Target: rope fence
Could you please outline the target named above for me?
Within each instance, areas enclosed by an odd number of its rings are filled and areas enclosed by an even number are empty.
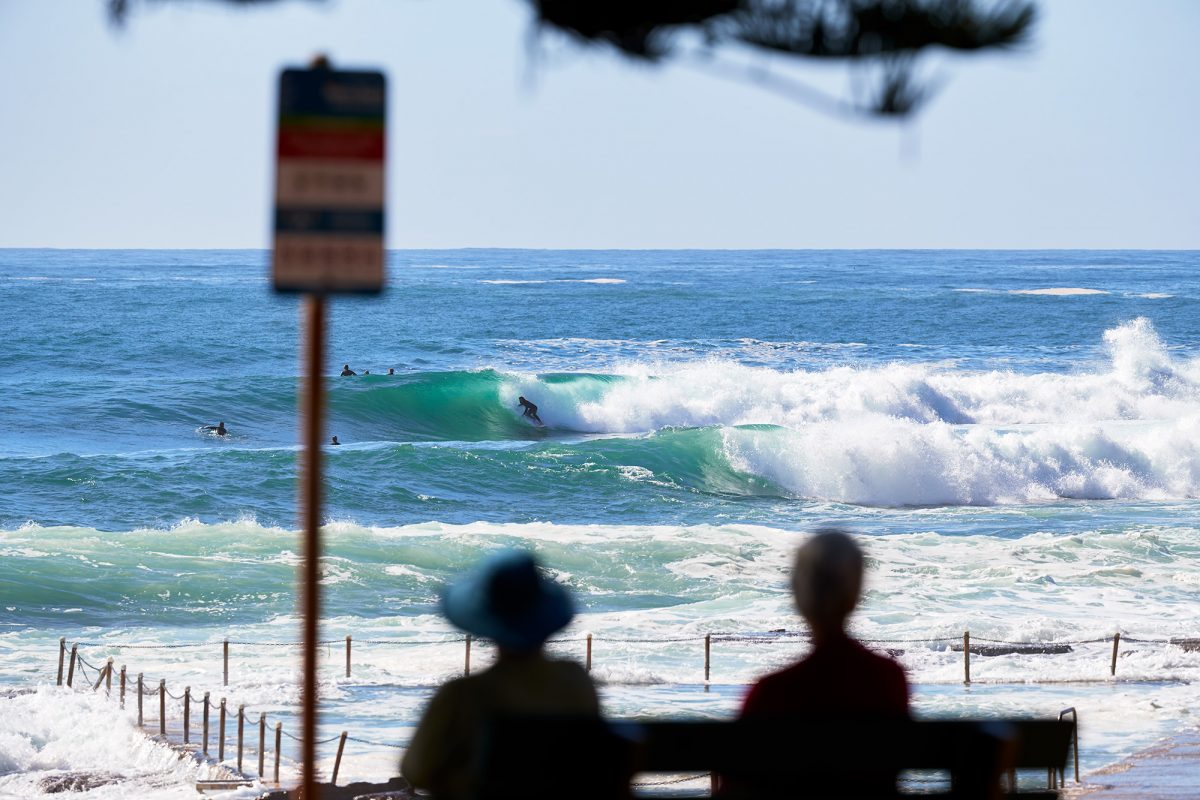
[[[236,719],[236,782],[251,782],[243,766],[247,747],[246,720],[255,714],[240,703],[234,713],[226,697],[215,703],[209,691],[196,701],[188,685],[180,695],[168,690],[166,678],[160,678],[153,689],[143,672],[135,676],[138,727],[146,728],[145,699],[158,697],[158,733],[160,740],[174,745],[168,734],[168,697],[182,704],[178,722],[182,745],[211,760],[211,718],[216,715],[216,763],[225,766],[228,722]],[[990,639],[972,639],[966,630],[961,639],[954,637],[894,640],[861,640],[868,644],[944,644],[964,654],[965,683],[970,684],[970,654],[995,655],[1000,647],[1004,653],[1022,652],[1045,653],[1070,652],[1072,645],[1113,642],[1111,672],[1114,677],[1121,633],[1108,638],[1046,643],[1019,642]],[[704,642],[705,690],[711,675],[711,646],[714,641],[762,644],[808,637],[805,633],[777,630],[756,634],[709,633],[702,636],[650,638],[602,638],[589,634],[583,638],[551,640],[554,644],[586,642],[586,667],[592,669],[592,642],[659,643]],[[100,667],[83,657],[80,647],[119,649],[179,649],[182,645],[123,645],[75,642],[70,646],[65,685],[74,689],[75,669],[94,693],[103,683],[107,697],[113,694],[114,659],[110,656]],[[258,712],[257,777],[261,782],[279,784],[282,736],[299,743],[302,739],[282,729],[283,722],[274,722],[273,781],[267,779],[265,759],[268,752],[266,712]],[[349,736],[346,730],[337,735],[315,742],[316,746],[339,742],[330,781],[335,785],[346,741],[373,747],[403,749],[402,745]],[[456,638],[433,640],[362,640],[359,644],[465,644],[464,674],[470,674],[471,635]],[[1150,643],[1181,647],[1187,651],[1200,651],[1200,638],[1143,639],[1125,636],[1125,642]],[[222,640],[224,686],[228,685],[230,644],[298,647],[294,642],[250,643]],[[704,775],[635,782],[634,787],[662,786],[702,779]],[[121,709],[126,706],[129,675],[125,665],[120,666],[117,693]],[[65,637],[59,639],[58,685],[64,685],[64,665],[68,651]],[[199,705],[201,738],[193,746],[193,705]],[[352,636],[344,639],[346,650],[346,676],[351,676]],[[342,644],[340,640],[329,640],[321,644]],[[188,645],[213,647],[216,643]]]
[[[972,636],[969,630],[957,636],[888,639],[866,638],[859,639],[863,644],[885,650],[896,658],[906,653],[902,647],[922,646],[962,653],[964,684],[972,683],[971,656],[990,657],[1009,655],[1061,655],[1071,653],[1076,646],[1111,643],[1112,649],[1108,665],[1110,676],[1116,677],[1120,643],[1177,647],[1186,652],[1200,652],[1200,637],[1135,637],[1116,632],[1110,637],[1040,642],[1010,640]],[[550,639],[548,645],[584,645],[584,666],[590,672],[593,666],[593,648],[595,643],[664,645],[671,644],[703,643],[705,683],[710,681],[712,666],[712,645],[730,643],[765,645],[808,639],[806,631],[775,630],[749,633],[717,632],[687,636],[641,637],[598,636],[589,633],[581,637]],[[132,650],[166,650],[212,648],[220,646],[222,655],[223,686],[229,686],[231,648],[299,648],[300,642],[231,640],[215,642],[166,644],[128,644],[112,642],[76,642],[71,645],[69,666],[66,684],[72,686],[74,671],[77,665],[85,679],[91,681],[84,669],[98,673],[102,668],[84,660],[78,653],[79,648],[97,648],[111,651]],[[411,646],[464,645],[464,674],[470,674],[473,636],[414,639],[365,639],[356,641],[358,645],[398,647]],[[345,661],[344,675],[352,678],[354,639],[348,635],[341,639],[321,640],[318,644],[327,647],[344,646]],[[67,651],[65,637],[60,639],[58,685],[64,684],[63,672]]]

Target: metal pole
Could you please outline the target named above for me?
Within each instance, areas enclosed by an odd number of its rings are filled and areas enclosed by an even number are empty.
[[[73,675],[75,670],[75,666],[77,658],[77,651],[78,645],[73,643],[71,650],[69,669],[66,686],[73,687]]]
[[[218,750],[218,761],[223,763],[224,759],[226,721],[226,698],[222,698],[220,703],[219,712]]]
[[[190,686],[185,687],[183,707],[183,742],[186,746],[190,741]]]
[[[238,733],[237,756],[237,769],[239,773],[242,772],[244,743],[244,720],[245,722],[244,704],[240,704],[238,710]]]
[[[223,686],[228,686],[229,682],[229,641],[224,639],[223,644]]]
[[[593,635],[589,633],[586,638],[586,669],[589,673],[592,668]]]
[[[208,754],[210,708],[210,692],[205,691],[203,699],[203,745],[202,752],[206,758]]]
[[[58,669],[57,672],[57,686],[63,686],[63,678],[65,654],[65,637],[60,637],[59,644]]]
[[[280,767],[280,756],[281,742],[282,722],[277,722],[275,728],[274,768],[274,784],[279,785]]]
[[[167,692],[165,679],[160,679],[159,695],[160,701],[160,735],[166,737],[166,723],[165,719],[166,701]]]
[[[1110,675],[1115,676],[1120,638],[1120,632],[1114,632]]]
[[[300,496],[304,533],[304,547],[302,555],[302,576],[300,580],[303,653],[301,783],[302,796],[307,800],[319,800],[316,777],[317,695],[317,643],[319,639],[320,590],[319,581],[321,495],[321,449],[323,441],[324,355],[326,312],[325,298],[319,294],[309,294],[304,299],[306,380],[302,398],[303,464]]]
[[[351,635],[346,635],[346,650],[345,673],[347,678],[351,677],[351,645],[352,639]]]
[[[266,717],[265,713],[260,713],[259,728],[258,763],[258,774],[262,780],[265,776],[264,769],[265,749]]]
[[[336,786],[338,774],[345,744],[348,732],[344,730],[341,734],[331,779],[331,785]]]
[[[144,689],[143,680],[143,673],[139,673],[137,681],[138,689],[138,721],[139,727],[142,727],[144,723],[143,706],[143,693]]]
[[[964,684],[968,685],[971,683],[970,670],[970,636],[969,631],[964,631],[963,638],[964,668]]]
[[[470,676],[470,662],[472,635],[468,633],[465,638],[465,653],[464,676]]]

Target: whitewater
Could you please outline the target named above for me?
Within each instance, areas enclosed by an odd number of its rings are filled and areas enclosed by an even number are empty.
[[[1097,768],[1196,721],[1200,652],[1170,641],[1200,637],[1195,597],[1200,585],[1200,358],[1195,253],[1092,251],[462,251],[392,252],[389,291],[380,299],[335,302],[329,360],[372,375],[330,380],[328,428],[344,445],[328,449],[322,737],[350,731],[341,779],[386,779],[433,687],[463,669],[464,643],[435,613],[438,587],[498,546],[532,547],[579,600],[582,612],[553,649],[579,659],[590,633],[605,711],[618,716],[732,716],[749,681],[803,653],[808,645],[785,588],[789,556],[809,529],[833,523],[860,532],[871,570],[855,633],[898,657],[912,681],[918,715],[1080,713],[1084,770]],[[89,797],[188,797],[218,770],[143,737],[132,711],[97,693],[55,687],[59,637],[78,643],[91,666],[113,661],[197,696],[206,690],[296,731],[295,571],[299,546],[295,511],[297,307],[268,293],[263,253],[252,251],[0,251],[0,317],[5,318],[0,383],[0,797],[42,796],[46,778],[81,772],[103,773]],[[1058,652],[972,656],[972,685],[963,686],[962,635],[978,642],[1057,645]],[[548,428],[533,429],[518,414],[522,394],[537,403]],[[233,641],[229,686],[222,685],[222,641]],[[354,637],[353,675],[345,677],[341,640]],[[714,636],[711,681],[704,685],[704,636]],[[284,739],[283,775],[293,775],[294,742]],[[221,440],[201,430],[221,419],[232,433]],[[1111,673],[1112,635],[1123,636],[1115,678]],[[472,663],[487,664],[489,648],[476,642]],[[328,770],[335,743],[319,749]]]

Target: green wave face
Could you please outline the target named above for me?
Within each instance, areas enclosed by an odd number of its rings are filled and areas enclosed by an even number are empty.
[[[379,439],[381,430],[391,439],[465,441],[538,439],[545,436],[546,430],[536,428],[523,419],[518,397],[525,395],[540,406],[540,413],[549,430],[573,430],[573,413],[582,404],[598,401],[609,386],[624,379],[620,376],[584,374],[515,375],[490,370],[474,371],[428,372],[396,376],[371,376],[333,380],[330,389],[331,430],[340,421],[373,433],[370,438]]]

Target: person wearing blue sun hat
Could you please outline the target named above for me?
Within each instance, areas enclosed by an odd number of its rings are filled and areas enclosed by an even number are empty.
[[[431,791],[439,800],[455,800],[477,796],[481,741],[490,720],[505,715],[600,715],[596,691],[585,669],[576,662],[549,658],[542,648],[547,639],[572,621],[575,606],[567,590],[544,575],[533,555],[521,550],[504,550],[489,557],[441,594],[441,611],[452,624],[471,635],[492,640],[498,649],[495,663],[484,671],[451,680],[438,689],[428,705],[401,762],[401,773],[413,786]]]

